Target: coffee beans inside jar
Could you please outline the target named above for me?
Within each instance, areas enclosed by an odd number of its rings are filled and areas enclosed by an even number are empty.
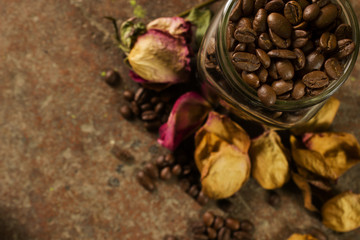
[[[352,28],[341,19],[341,7],[330,1],[318,0],[306,1],[308,0],[296,1],[270,0],[264,1],[254,0],[238,0],[230,14],[226,35],[227,47],[232,64],[239,74],[239,78],[255,89],[260,100],[266,107],[275,104],[276,99],[287,100],[296,100],[317,95],[324,91],[332,82],[337,80],[343,73],[346,61],[355,49],[355,44],[352,38]],[[216,69],[216,62],[211,61],[214,58],[208,57],[208,66]],[[206,54],[213,56],[215,51],[208,50]]]

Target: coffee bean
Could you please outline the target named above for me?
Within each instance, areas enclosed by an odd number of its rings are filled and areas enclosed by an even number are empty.
[[[145,111],[150,110],[152,109],[152,105],[149,103],[145,103],[140,106],[141,111]]]
[[[193,224],[192,229],[191,228],[192,233],[197,234],[202,234],[206,232],[206,228],[208,228],[201,222]]]
[[[276,34],[270,29],[269,31],[270,37],[270,38],[274,44],[276,46],[280,48],[288,48],[291,44],[291,40],[290,38],[286,39],[281,38],[281,37]]]
[[[265,6],[265,10],[270,13],[273,12],[280,12],[284,9],[284,5],[285,5],[283,1],[284,0],[272,0],[268,2]]]
[[[237,52],[242,52],[246,50],[246,43],[240,43],[238,44],[237,44],[234,51]]]
[[[224,219],[222,217],[218,216],[216,216],[213,224],[213,228],[216,230],[218,230],[224,226]]]
[[[208,211],[204,213],[203,216],[203,220],[204,224],[208,227],[211,227],[214,222],[215,218],[215,216],[212,212]]]
[[[135,159],[133,155],[127,150],[121,148],[115,145],[111,150],[111,152],[115,157],[121,161],[123,161],[129,163],[133,162]]]
[[[171,171],[174,176],[179,176],[182,172],[182,168],[180,164],[176,164],[176,165],[172,167]]]
[[[275,63],[271,63],[270,67],[268,69],[269,76],[273,79],[275,79],[275,80],[279,78],[279,77],[276,67]]]
[[[261,83],[265,83],[267,81],[268,77],[268,75],[269,75],[267,70],[265,68],[261,67],[258,71],[257,74],[259,79]]]
[[[157,179],[159,176],[159,171],[156,165],[152,163],[147,163],[145,166],[145,173],[150,177],[154,179]]]
[[[293,82],[291,81],[277,80],[279,81],[274,81],[271,86],[277,95],[281,95],[287,92],[292,90],[293,88]]]
[[[342,75],[343,71],[344,70],[342,65],[340,63],[336,58],[329,58],[325,63],[325,71],[328,76],[332,79],[337,79]]]
[[[139,88],[136,92],[134,98],[135,102],[139,105],[143,104],[147,99],[148,95],[147,90],[144,88]]]
[[[276,63],[276,65],[277,71],[281,78],[286,81],[287,80],[291,80],[294,76],[294,68],[292,64],[289,60],[285,59],[283,60],[278,60]],[[278,95],[280,95],[279,93]]]
[[[324,232],[323,233],[320,229],[316,228],[311,228],[308,232],[308,233],[316,238],[316,239],[321,240],[328,240],[328,239]]]
[[[273,44],[268,33],[263,33],[259,36],[258,41],[258,43],[259,47],[265,51],[269,51],[269,50],[273,49]]]
[[[295,53],[295,52],[289,50],[283,49],[274,49],[276,50],[272,50],[267,53],[271,58],[275,58],[292,59],[296,59],[297,57]]]
[[[249,73],[245,71],[243,71],[241,75],[242,78],[247,84],[256,89],[260,86],[260,81],[258,77],[255,73]]]
[[[131,102],[131,106],[130,106],[132,111],[134,114],[134,116],[139,116],[141,111],[140,110],[140,109],[136,102],[134,101]]]
[[[322,93],[326,88],[326,85],[325,87],[319,88],[306,88],[306,93],[307,95],[312,97],[315,96],[316,96]]]
[[[165,155],[165,160],[164,158],[165,162],[166,162],[170,165],[171,165],[175,163],[175,159],[173,154],[169,153]]]
[[[309,40],[309,38],[295,38],[297,39],[293,40],[292,45],[293,48],[301,48],[305,46]]]
[[[282,15],[278,13],[270,13],[272,14],[268,15],[267,21],[268,25],[271,30],[282,38],[283,38],[287,39],[291,37],[292,29],[291,25],[287,19]]]
[[[134,100],[134,92],[130,90],[125,90],[123,93],[123,97],[126,101],[130,102]]]
[[[291,93],[291,97],[296,100],[300,99],[301,98],[305,95],[305,87],[306,87],[304,83],[300,80],[299,80],[295,82],[293,89]]]
[[[254,7],[254,11],[255,13],[259,11],[258,10],[261,8],[264,8],[267,1],[268,0],[255,0]]]
[[[254,227],[253,223],[248,220],[242,220],[240,223],[240,229],[246,232],[250,233],[254,231]]]
[[[354,51],[355,47],[355,43],[350,39],[343,39],[338,41],[338,45],[339,51],[338,49],[338,54],[336,55],[338,59],[342,59],[348,56]]]
[[[278,94],[277,99],[282,100],[286,100],[290,99],[291,95],[291,94],[292,93],[288,92],[281,95],[279,95]]]
[[[268,202],[271,206],[278,208],[276,207],[280,207],[279,206],[281,202],[281,199],[279,195],[279,194],[274,191],[272,191],[269,193]]]
[[[276,94],[274,90],[268,85],[267,84],[263,84],[257,91],[257,94],[261,102],[266,106],[270,106],[274,104],[276,100]]]
[[[246,17],[242,17],[239,21],[236,26],[236,28],[252,28],[252,20],[250,18]]]
[[[316,27],[321,29],[327,27],[336,19],[337,15],[337,7],[333,4],[329,4],[320,9],[320,12],[314,23]]]
[[[225,226],[233,231],[235,231],[239,229],[240,227],[240,222],[237,220],[233,218],[230,218],[230,217],[226,219],[225,222]]]
[[[304,30],[294,30],[293,33],[293,39],[300,38],[308,38],[309,36],[309,32],[308,32]]]
[[[218,234],[218,238],[216,239],[221,240],[231,240],[231,230],[225,227],[223,227],[219,230]]]
[[[320,70],[323,65],[325,58],[322,54],[317,51],[313,51],[313,52],[309,54],[306,58],[306,61],[305,70],[309,72],[310,71],[316,70]]]
[[[314,3],[309,5],[304,9],[303,14],[303,18],[304,20],[309,22],[315,20],[318,16],[320,12],[320,8],[318,4]]]
[[[258,10],[254,18],[253,23],[253,29],[256,31],[254,32],[261,33],[266,32],[267,28],[267,13],[265,9],[262,8]]]
[[[151,97],[150,102],[153,106],[154,105],[157,104],[160,100],[160,98],[158,97]]]
[[[305,85],[309,88],[321,88],[328,85],[329,81],[328,77],[327,76],[324,72],[320,71],[313,71],[303,76],[302,80]]]
[[[207,235],[203,234],[195,234],[193,237],[194,240],[208,240],[209,239]]]
[[[322,34],[320,38],[319,44],[322,49],[329,52],[335,50],[337,47],[337,40],[335,34],[332,34],[328,32],[326,32]]]
[[[253,54],[242,52],[237,52],[233,54],[232,58],[232,62],[234,65],[236,69],[241,70],[253,72],[260,68],[261,63],[260,62],[258,58]]]
[[[162,168],[166,166],[168,166],[168,164],[165,160],[165,156],[163,155],[159,156],[156,160],[155,163],[158,168]]]
[[[203,206],[207,204],[209,200],[209,198],[205,195],[203,191],[200,191],[200,192],[197,197],[196,200],[199,204]]]
[[[185,176],[188,175],[192,172],[192,170],[191,166],[187,165],[186,164],[183,168],[183,173],[181,174]]]
[[[239,27],[235,29],[234,36],[235,39],[242,43],[250,43],[255,41],[256,39],[257,34],[256,33],[252,28],[244,27]]]
[[[352,29],[350,25],[343,23],[338,26],[335,31],[335,35],[337,40],[346,39],[352,39]]]
[[[105,75],[104,80],[109,86],[114,87],[115,87],[120,84],[121,78],[118,72],[113,70],[109,70],[107,71],[106,71]]]
[[[129,120],[132,119],[133,115],[133,113],[130,107],[126,105],[122,106],[119,109],[119,111],[124,118]]]
[[[286,3],[284,9],[284,15],[290,23],[294,25],[299,24],[302,20],[302,9],[300,5],[295,1],[290,1]]]
[[[249,232],[241,231],[237,231],[233,233],[234,238],[238,240],[251,240],[252,238],[251,234],[247,233]]]
[[[155,185],[151,178],[150,178],[146,175],[144,171],[139,171],[141,172],[138,172],[137,176],[137,180],[141,186],[142,186],[147,190],[151,192],[155,190]]]
[[[156,112],[155,112],[151,110],[148,110],[144,112],[141,115],[141,119],[144,121],[152,121],[156,119],[157,117],[157,116]]]
[[[227,27],[226,38],[226,44],[228,48],[228,51],[232,51],[234,42],[233,38],[235,30],[235,25],[231,23],[229,23]],[[211,44],[210,44],[208,49],[207,50],[209,55],[214,55],[215,53],[215,40],[216,39],[212,38]]]
[[[160,173],[160,178],[164,180],[168,180],[171,179],[172,176],[170,167],[166,167],[162,169]]]
[[[231,12],[230,15],[230,20],[234,22],[237,22],[243,14],[242,13],[242,0],[238,0],[235,6]]]
[[[194,198],[198,195],[199,191],[198,186],[196,185],[192,185],[189,190],[188,192],[190,196],[194,197]]]
[[[155,113],[160,114],[162,113],[165,108],[165,104],[163,102],[159,102],[159,104],[158,102],[154,108]]]
[[[208,238],[211,239],[216,239],[217,235],[217,231],[215,229],[208,227],[206,231],[207,231]]]
[[[242,0],[242,7],[243,15],[246,16],[250,16],[252,14],[254,7],[254,0]]]

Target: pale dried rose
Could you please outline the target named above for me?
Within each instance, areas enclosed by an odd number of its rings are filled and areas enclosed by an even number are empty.
[[[218,152],[212,152],[203,167],[201,174],[202,191],[211,198],[216,199],[225,198],[229,197],[239,190],[249,177],[250,173],[250,161],[248,155],[239,150],[236,146],[232,145],[223,145]]]
[[[191,37],[191,23],[183,18],[179,17],[162,17],[154,20],[147,24],[146,28],[148,29],[146,30],[154,29],[169,33],[171,35],[175,37],[183,37],[187,39]]]
[[[284,147],[279,136],[275,130],[269,130],[264,133],[257,138],[252,140],[249,152],[250,157],[252,164],[252,175],[263,188],[268,189],[273,189],[282,187],[288,180],[290,175],[289,172],[289,162],[288,162],[290,158],[288,150]]]
[[[287,240],[316,240],[318,239],[308,234],[301,234],[295,233],[291,235]]]
[[[211,109],[210,105],[202,96],[195,92],[188,92],[179,97],[179,98],[175,103],[170,114],[167,122],[160,127],[159,131],[159,135],[158,143],[167,148],[173,151],[181,142],[184,139],[195,132],[201,125],[205,120],[208,113]]]
[[[340,105],[340,101],[334,97],[332,97],[328,99],[328,100],[316,115],[306,123],[302,126],[291,129],[292,133],[296,135],[300,135],[305,133],[308,132],[320,132],[328,130],[332,123],[335,117]]]
[[[300,175],[296,173],[292,172],[292,174],[291,175],[294,182],[299,188],[302,192],[304,201],[304,207],[309,210],[312,211],[318,211],[318,209],[313,205],[312,200],[312,193],[311,188],[308,182],[305,178]]]
[[[351,231],[360,227],[360,194],[356,194],[351,192],[345,192],[339,195],[338,195],[326,202],[323,206],[321,211],[323,220],[322,221],[324,225],[333,230],[340,232],[346,232]]]

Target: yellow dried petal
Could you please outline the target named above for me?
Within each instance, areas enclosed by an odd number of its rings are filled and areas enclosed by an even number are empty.
[[[324,225],[333,230],[340,232],[348,232],[360,227],[360,194],[357,194],[349,192],[345,192],[340,194],[326,202],[323,206],[321,211]]]
[[[207,196],[214,199],[226,198],[229,197],[239,190],[249,177],[250,173],[250,161],[248,155],[239,150],[236,146],[230,145],[225,145],[220,148],[218,152],[211,153],[211,154],[203,168],[201,174],[202,189]]]
[[[318,210],[312,203],[312,195],[311,188],[309,184],[305,178],[298,174],[294,173],[292,173],[292,178],[295,183],[299,188],[302,192],[304,200],[304,207],[309,210],[312,211],[318,211]]]
[[[283,145],[279,136],[276,131],[270,130],[252,141],[249,152],[252,164],[252,175],[263,188],[268,189],[273,189],[282,187],[288,180],[290,175],[289,172],[289,166],[288,162],[289,158],[289,154],[287,150]]]
[[[300,135],[306,132],[320,132],[328,130],[332,123],[335,117],[340,105],[340,101],[334,97],[331,97],[324,105],[316,115],[306,123],[303,125],[299,127],[291,129],[292,133],[296,135]]]
[[[287,240],[316,240],[318,239],[310,235],[306,234],[302,235],[302,234],[295,233],[291,235]]]

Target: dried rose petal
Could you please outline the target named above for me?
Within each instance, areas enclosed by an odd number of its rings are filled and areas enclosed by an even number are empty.
[[[323,220],[322,219],[323,224],[333,230],[340,232],[348,232],[360,227],[360,194],[356,194],[351,192],[345,192],[331,199],[324,204],[321,211]]]
[[[173,151],[180,143],[184,139],[196,131],[201,125],[204,121],[208,113],[211,109],[210,104],[201,96],[195,92],[188,92],[179,97],[179,98],[175,103],[172,110],[170,114],[167,122],[160,127],[159,132],[160,138],[159,136],[158,142],[163,146]]]
[[[128,60],[134,72],[146,82],[160,84],[172,84],[186,81],[190,70],[190,59],[189,55],[190,51],[185,39],[174,37],[167,33],[157,30],[152,29],[138,38],[134,46],[131,50],[128,56]]]
[[[148,29],[146,30],[154,29],[169,33],[171,35],[175,37],[184,37],[187,39],[191,37],[191,23],[188,21],[180,17],[162,17],[154,20],[147,24],[146,28]]]
[[[309,184],[305,178],[300,175],[293,172],[292,172],[291,176],[296,185],[297,185],[302,192],[304,200],[304,207],[309,210],[312,211],[318,211],[318,210],[312,203],[312,193],[311,188]]]
[[[287,150],[283,145],[279,136],[274,130],[271,130],[266,132],[257,138],[252,140],[249,152],[252,164],[252,175],[263,188],[268,189],[273,189],[282,187],[288,180],[290,176],[289,171],[289,165],[288,161],[290,160],[289,152]]]
[[[291,235],[287,240],[316,240],[318,239],[308,234],[301,234],[295,233]]]
[[[203,192],[209,197],[215,199],[225,198],[229,197],[239,190],[249,177],[250,173],[250,161],[248,155],[239,150],[236,146],[232,145],[223,145],[218,152],[212,152],[210,155],[201,172],[201,176],[202,188]]]

